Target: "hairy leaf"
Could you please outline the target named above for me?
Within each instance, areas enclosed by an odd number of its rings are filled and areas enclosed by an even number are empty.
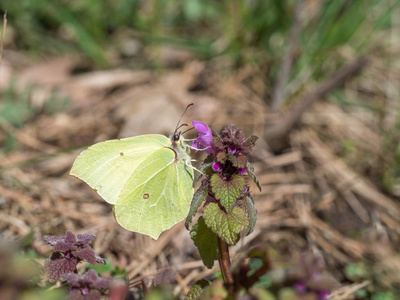
[[[226,181],[221,178],[218,174],[214,174],[211,179],[211,186],[216,198],[220,200],[222,206],[226,209],[228,213],[230,213],[234,205],[244,189],[246,184],[245,179],[239,175],[235,175],[230,181]]]
[[[84,246],[88,245],[94,240],[95,236],[92,234],[78,234],[77,237],[77,242],[74,244]]]
[[[60,279],[63,274],[72,272],[76,271],[76,267],[78,263],[78,259],[74,257],[67,259],[60,253],[58,252],[54,252],[51,256],[51,257],[46,260],[44,264],[44,268],[47,274],[48,280],[51,282],[55,282],[59,279]]]
[[[228,295],[228,291],[225,288],[222,281],[218,279],[215,279],[211,286],[205,288],[203,292],[200,296],[201,299],[208,300],[220,300],[227,299]]]
[[[70,231],[67,231],[65,236],[45,236],[43,237],[46,242],[53,246],[55,251],[45,263],[45,269],[48,275],[50,281],[57,281],[62,274],[76,271],[76,266],[80,261],[85,260],[91,264],[101,263],[105,264],[105,260],[98,256],[89,245],[94,240],[95,236],[91,234],[80,234],[76,235]]]
[[[216,234],[210,229],[206,225],[203,217],[200,217],[197,222],[192,228],[190,235],[196,246],[199,249],[200,255],[203,261],[204,265],[211,269],[214,263],[214,260],[218,259],[218,242]]]
[[[242,230],[246,229],[249,225],[246,215],[243,210],[238,207],[234,207],[231,213],[226,213],[222,211],[219,207],[217,203],[209,203],[204,210],[204,216],[205,224],[216,234],[230,245],[234,245],[237,241],[237,236]]]
[[[63,251],[76,250],[77,248],[77,247],[70,243],[68,243],[64,241],[58,241],[54,246],[54,250],[57,251]]]
[[[198,208],[201,204],[202,202],[206,200],[208,193],[208,188],[202,185],[199,188],[194,195],[191,203],[189,212],[185,222],[185,226],[189,231],[189,225],[192,220],[192,218],[196,213]]]
[[[101,295],[100,291],[96,290],[88,290],[87,293],[83,294],[81,290],[77,289],[73,289],[75,290],[71,290],[66,300],[99,300],[101,299]]]
[[[247,234],[248,235],[253,232],[255,224],[256,224],[257,216],[257,211],[252,198],[250,194],[247,194],[245,197],[245,201],[244,201],[246,213],[247,213],[249,222],[249,230]]]
[[[256,184],[260,191],[261,191],[261,185],[254,172],[254,168],[250,162],[247,162],[246,167],[246,169],[248,173],[253,180]]]
[[[205,287],[209,286],[209,282],[208,281],[203,279],[196,282],[194,286],[192,287],[188,293],[185,298],[185,300],[193,300],[200,299],[200,296],[203,291]]]
[[[82,260],[86,260],[88,262],[92,265],[95,265],[96,263],[96,255],[94,251],[90,246],[86,246],[85,248],[72,252],[72,254]]]
[[[76,242],[76,235],[70,231],[68,230],[66,233],[65,240],[67,243],[72,244]]]
[[[258,139],[258,137],[253,135],[249,137],[249,138],[244,141],[243,146],[244,149],[246,154],[250,152],[255,145],[255,143]]]
[[[42,237],[44,238],[43,239],[49,244],[53,246],[54,246],[58,243],[60,242],[64,242],[65,241],[65,237],[63,236],[56,236],[46,235]]]
[[[232,162],[235,167],[240,168],[245,168],[246,165],[248,160],[247,161],[247,156],[243,155],[237,155],[239,156],[234,156],[234,158],[233,160],[231,159]]]
[[[107,279],[98,276],[96,272],[92,269],[81,275],[75,273],[71,273],[65,274],[62,277],[68,281],[71,285],[76,287],[83,286],[88,286],[92,288],[99,289],[105,289],[109,287],[110,281]]]

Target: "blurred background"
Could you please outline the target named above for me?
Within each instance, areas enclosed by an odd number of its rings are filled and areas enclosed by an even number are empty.
[[[196,280],[214,273],[204,267],[186,229],[181,223],[163,234],[158,241],[124,230],[114,221],[111,207],[86,185],[68,174],[73,162],[81,150],[96,142],[147,133],[170,134],[188,103],[194,103],[185,116],[184,122],[203,121],[216,131],[234,123],[248,135],[254,134],[259,137],[252,159],[263,190],[251,189],[259,214],[255,232],[232,249],[233,257],[256,244],[269,245],[276,261],[290,262],[297,253],[311,248],[321,251],[336,282],[337,297],[345,293],[348,285],[376,278],[370,285],[376,293],[399,288],[400,197],[399,100],[400,68],[400,1],[396,0],[122,0],[72,0],[66,1],[0,0],[0,14],[8,13],[0,73],[0,231],[3,236],[20,242],[40,260],[51,250],[41,237],[46,234],[64,235],[66,230],[97,235],[94,246],[97,253],[129,274],[133,290],[139,278],[155,275],[162,268],[174,265],[175,295],[183,296]],[[348,267],[371,258],[380,271],[366,274],[355,267],[350,271]],[[385,238],[385,252],[374,251],[378,235],[366,237],[366,232],[378,229]]]

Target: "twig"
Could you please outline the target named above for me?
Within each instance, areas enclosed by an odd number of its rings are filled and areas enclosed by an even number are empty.
[[[297,43],[300,30],[300,24],[301,10],[303,6],[303,0],[299,0],[296,5],[296,8],[294,14],[294,18],[292,26],[290,31],[289,42],[285,55],[282,59],[280,67],[280,71],[278,79],[274,89],[273,95],[272,97],[270,110],[274,113],[274,112],[278,111],[282,103],[286,96],[286,90],[285,86],[288,80],[292,66],[293,58]]]
[[[364,288],[370,284],[371,284],[371,281],[367,280],[366,281],[348,286],[343,287],[333,292],[329,295],[329,298],[332,298],[332,300],[341,300],[352,299],[351,296],[353,294],[357,291],[363,288]]]
[[[2,35],[0,43],[0,70],[1,68],[2,55],[3,49],[3,42],[5,38],[5,33],[7,21],[6,15],[7,13],[6,11],[5,14],[3,16],[3,28]]]
[[[327,80],[316,90],[304,96],[288,113],[286,117],[282,118],[283,120],[266,131],[264,136],[266,140],[272,148],[279,148],[279,142],[286,137],[295,124],[297,124],[301,119],[303,115],[312,105],[316,101],[326,96],[327,93],[336,88],[342,85],[350,78],[356,75],[361,69],[367,65],[368,61],[363,58],[358,58],[348,66],[341,69],[333,76]]]

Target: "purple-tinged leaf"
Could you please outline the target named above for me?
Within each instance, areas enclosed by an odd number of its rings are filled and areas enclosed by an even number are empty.
[[[100,277],[99,278],[97,274],[94,270],[90,270],[82,275],[71,273],[65,274],[62,276],[71,286],[71,294],[73,293],[79,299],[100,299],[101,294],[99,290],[102,289],[108,289],[110,286],[110,280]],[[75,292],[79,290],[79,293]]]
[[[74,244],[81,246],[86,246],[88,245],[94,240],[95,236],[96,235],[90,234],[78,234],[77,237],[77,242]]]
[[[65,259],[62,254],[58,252],[54,252],[50,258],[46,260],[44,264],[44,268],[46,271],[48,278],[49,282],[55,282],[60,279],[62,275],[66,273],[75,272],[78,261],[77,259],[73,257],[69,259]]]
[[[106,263],[105,259],[102,258],[96,254],[95,256],[96,258],[96,262],[102,264],[106,264]]]
[[[54,236],[44,236],[45,241],[54,246],[55,251],[46,263],[45,268],[48,272],[49,278],[54,281],[58,280],[63,273],[74,271],[76,270],[76,266],[80,261],[84,260],[93,265],[97,263],[105,263],[105,260],[98,256],[90,246],[88,246],[93,240],[95,236],[91,234],[80,234],[76,235],[70,231],[67,231],[65,236],[60,237]],[[60,266],[61,270],[59,273],[55,268]],[[66,269],[62,269],[65,263]]]
[[[98,279],[99,278],[95,270],[92,269],[86,272],[86,273],[82,275],[82,278],[88,282],[93,283],[95,283]]]
[[[192,228],[190,232],[191,238],[198,249],[203,262],[206,267],[210,269],[212,268],[215,260],[218,259],[218,244],[217,235],[210,229],[206,225],[203,217],[200,217],[197,222]]]
[[[203,185],[199,187],[199,188],[195,193],[193,197],[188,215],[186,219],[185,224],[186,229],[189,229],[189,224],[191,223],[192,219],[192,218],[196,213],[198,209],[202,202],[206,200],[208,193],[208,188]]]
[[[214,174],[211,178],[211,184],[212,190],[215,194],[215,198],[220,200],[221,205],[225,208],[228,213],[231,212],[236,202],[241,195],[246,185],[245,179],[239,175],[235,175],[231,180],[225,181],[219,174]]]
[[[231,160],[233,165],[238,168],[245,168],[246,164],[247,164],[248,160],[246,155],[237,155],[239,156],[234,156],[234,159]]]
[[[66,232],[65,241],[68,243],[72,244],[76,242],[76,235],[70,231],[69,230]]]
[[[66,251],[75,250],[78,248],[75,246],[71,245],[71,244],[64,241],[60,241],[54,245],[54,250],[57,251]]]
[[[232,212],[227,214],[220,209],[217,203],[210,203],[205,207],[203,216],[206,224],[214,233],[224,240],[230,245],[234,245],[237,241],[238,235],[241,231],[247,228],[249,224],[246,215],[243,210],[238,207],[237,206],[233,208]]]
[[[253,135],[251,136],[245,140],[242,146],[242,150],[244,154],[247,154],[251,152],[253,147],[254,147],[256,142],[258,139],[258,137]]]
[[[88,294],[84,294],[81,290],[77,289],[75,290],[71,290],[67,298],[67,300],[100,300],[101,298],[101,293],[97,290],[90,290],[89,289]]]
[[[260,191],[261,191],[261,185],[254,172],[254,168],[250,162],[247,162],[246,167],[246,169],[249,175],[253,180],[256,184]]]
[[[49,244],[53,246],[60,242],[65,241],[65,237],[61,236],[63,237],[58,236],[46,235],[42,237],[44,238],[43,239]]]
[[[82,276],[76,273],[70,272],[62,275],[62,279],[63,278],[70,284],[74,286],[79,284],[81,277]]]
[[[74,256],[82,260],[86,260],[88,262],[92,265],[95,265],[96,263],[96,256],[94,251],[90,246],[86,246],[85,248],[77,250],[71,253],[74,255]]]

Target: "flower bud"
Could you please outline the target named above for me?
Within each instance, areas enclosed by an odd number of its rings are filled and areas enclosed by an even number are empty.
[[[222,166],[218,163],[214,163],[212,166],[212,169],[217,172],[220,172],[222,170]]]

